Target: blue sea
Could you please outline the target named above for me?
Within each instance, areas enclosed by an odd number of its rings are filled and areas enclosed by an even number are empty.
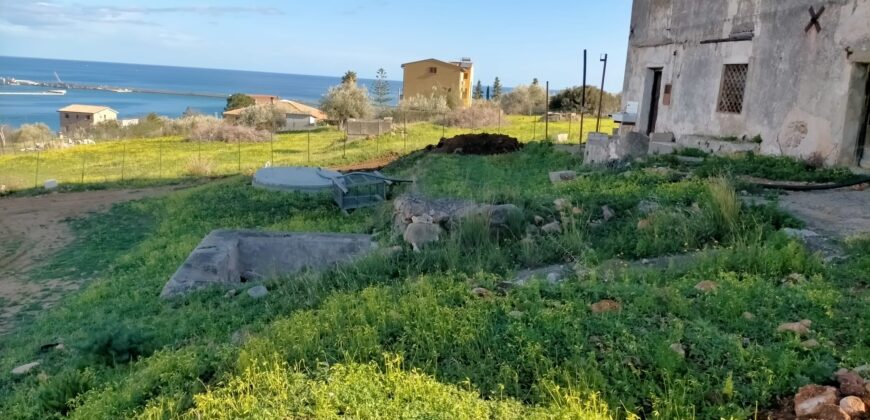
[[[314,105],[318,103],[329,87],[340,84],[340,77],[319,76],[228,70],[63,60],[10,57],[0,56],[0,77],[46,82],[56,81],[55,72],[64,83],[110,86],[124,88],[156,89],[175,92],[226,95],[238,92],[253,94],[270,94]],[[67,95],[0,95],[0,123],[17,127],[25,123],[44,122],[55,131],[60,127],[56,110],[72,103],[102,105],[118,110],[120,119],[141,117],[151,112],[170,117],[179,117],[188,107],[209,115],[220,114],[226,102],[224,98],[198,96],[143,93],[122,93],[98,90],[68,89]],[[47,87],[11,86],[0,86],[0,91],[46,91]],[[401,82],[390,81],[394,102],[401,89]],[[360,79],[361,84],[371,86],[374,80]]]

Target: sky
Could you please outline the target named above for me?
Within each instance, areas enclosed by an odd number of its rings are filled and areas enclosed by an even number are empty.
[[[608,53],[606,91],[619,92],[622,88],[632,0],[540,0],[536,1],[414,0],[372,0],[260,1],[102,0],[44,1],[0,0],[0,55],[228,69],[316,75],[338,76],[351,69],[364,78],[373,78],[378,68],[385,68],[390,79],[401,80],[401,63],[432,57],[448,61],[470,56],[475,63],[475,78],[489,86],[497,76],[505,87],[531,83],[532,78],[550,82],[552,89],[582,84],[582,49],[589,49],[588,84],[600,85],[602,54]]]

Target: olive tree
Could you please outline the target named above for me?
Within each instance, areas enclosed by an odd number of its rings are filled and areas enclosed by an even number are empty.
[[[341,85],[331,87],[321,101],[321,109],[327,114],[329,118],[338,122],[340,129],[344,129],[344,126],[347,120],[353,118],[369,118],[373,113],[373,109],[369,99],[367,88],[357,86],[355,73],[349,71],[345,76]]]

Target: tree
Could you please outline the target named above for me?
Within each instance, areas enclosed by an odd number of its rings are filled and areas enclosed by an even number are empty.
[[[390,87],[385,70],[381,67],[377,72],[375,81],[372,88],[372,92],[374,97],[373,101],[381,108],[386,108],[392,100]]]
[[[356,84],[358,80],[357,73],[353,71],[349,70],[342,76],[341,80],[341,84]]]
[[[254,128],[258,130],[267,130],[272,131],[283,128],[286,123],[286,116],[279,108],[273,105],[257,105],[245,108],[242,112],[237,120],[238,124]]]
[[[480,80],[479,79],[473,90],[472,97],[475,100],[479,100],[483,99],[484,95],[484,92],[482,84]]]
[[[17,132],[15,141],[19,143],[25,143],[40,144],[48,142],[54,139],[54,135],[50,128],[45,123],[35,123],[33,124],[25,124],[21,125]]]
[[[582,105],[582,98],[583,88],[579,86],[575,86],[564,90],[551,97],[550,106],[552,110],[564,112],[578,112],[589,113],[597,111],[600,93],[600,89],[593,86],[586,86],[586,92],[585,97],[586,103],[584,108]],[[602,114],[610,114],[619,110],[621,100],[619,95],[604,92],[602,99]]]
[[[229,111],[235,109],[247,107],[256,104],[253,98],[247,95],[240,93],[234,93],[227,98],[227,103],[224,110]]]
[[[493,83],[492,92],[492,99],[495,100],[499,100],[502,94],[502,86],[499,78],[497,77],[496,77]]]
[[[351,118],[366,118],[373,114],[371,104],[369,100],[367,88],[359,87],[356,83],[356,74],[349,70],[342,79],[341,85],[331,87],[321,101],[321,109],[332,119],[338,121],[340,129],[343,129],[347,120]]]
[[[505,113],[510,114],[543,114],[546,110],[546,94],[544,90],[540,85],[534,83],[528,86],[524,85],[519,85],[508,93],[504,94],[499,102]]]

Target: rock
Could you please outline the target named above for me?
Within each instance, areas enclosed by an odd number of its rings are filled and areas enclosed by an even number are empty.
[[[29,363],[18,366],[11,370],[11,374],[14,376],[22,376],[27,374],[31,372],[32,370],[40,365],[40,361],[35,361]]]
[[[638,212],[643,215],[647,215],[656,211],[660,209],[660,204],[656,202],[648,200],[643,200],[638,203],[637,208]]]
[[[507,226],[511,218],[516,215],[519,215],[521,211],[516,205],[510,204],[503,204],[486,207],[484,211],[488,213],[490,226],[501,227]]]
[[[509,282],[518,286],[522,286],[526,284],[531,280],[535,278],[545,279],[551,284],[557,284],[562,281],[565,277],[572,274],[572,270],[565,265],[560,264],[536,268],[523,270],[517,273]]]
[[[817,348],[821,345],[820,344],[817,340],[813,339],[809,339],[809,340],[802,341],[800,344],[801,347],[805,349],[813,349]]]
[[[809,333],[809,329],[812,323],[810,320],[805,319],[798,322],[786,323],[780,324],[777,328],[777,332],[793,332],[799,335],[804,335]]]
[[[853,372],[857,373],[860,376],[864,379],[870,381],[870,364],[866,364],[861,366],[860,366],[853,369]]]
[[[558,234],[562,233],[561,223],[557,221],[553,221],[553,222],[547,224],[541,227],[541,231],[544,233],[549,234]]]
[[[57,189],[58,185],[58,181],[54,179],[49,179],[44,182],[44,188],[47,190],[53,190]]]
[[[645,218],[638,221],[637,226],[637,230],[642,231],[648,230],[651,226],[651,224],[650,220]]]
[[[798,417],[805,416],[809,416],[817,414],[823,405],[832,405],[837,407],[838,397],[836,388],[825,386],[810,384],[800,388],[794,399],[795,413]]]
[[[839,385],[839,390],[843,395],[862,396],[866,394],[865,381],[858,374],[853,371],[838,371],[835,375]]]
[[[851,420],[851,418],[839,405],[829,404],[824,404],[819,407],[816,413],[811,416],[812,419],[825,420]]]
[[[524,312],[516,310],[515,310],[508,312],[508,316],[515,319],[520,319],[523,317],[524,313]]]
[[[562,211],[567,209],[571,207],[570,203],[567,199],[563,198],[560,198],[553,201],[555,207],[557,211]]]
[[[427,223],[412,223],[407,226],[403,235],[403,239],[413,247],[414,251],[420,251],[425,246],[431,243],[438,241],[443,230],[439,225]]]
[[[679,357],[684,358],[686,353],[684,348],[682,344],[680,343],[672,343],[669,348],[672,352],[676,353]]]
[[[224,298],[228,299],[232,298],[237,294],[237,290],[235,289],[230,289],[224,294]]]
[[[746,320],[753,320],[755,317],[753,313],[746,311],[744,312],[743,312],[741,316]]]
[[[7,186],[4,184],[0,184],[0,196],[4,195],[8,193]]]
[[[848,396],[840,400],[839,406],[847,415],[855,417],[860,416],[867,412],[867,408],[865,403],[859,398],[855,396]]]
[[[472,289],[471,290],[471,294],[475,296],[480,298],[484,298],[488,297],[492,295],[491,291],[485,288],[481,287],[476,287]]]
[[[543,224],[545,220],[543,217],[536,215],[535,215],[533,219],[535,224],[538,225],[539,225]]]
[[[423,223],[430,224],[434,223],[432,218],[430,214],[426,214],[418,216],[413,216],[411,217],[412,223]]]
[[[259,299],[263,298],[268,295],[268,290],[265,286],[259,285],[251,288],[247,290],[247,294],[254,299]]]
[[[590,305],[590,308],[593,313],[603,313],[608,312],[617,311],[621,310],[622,306],[621,304],[613,300],[605,299]]]
[[[577,173],[574,171],[568,170],[563,171],[555,171],[549,173],[549,180],[554,184],[570,181],[576,179]]]
[[[695,289],[703,293],[707,293],[715,291],[718,286],[715,282],[709,280],[705,280],[698,283],[694,286]]]
[[[615,217],[616,215],[615,211],[608,206],[606,205],[605,205],[601,207],[604,221],[608,221]]]

